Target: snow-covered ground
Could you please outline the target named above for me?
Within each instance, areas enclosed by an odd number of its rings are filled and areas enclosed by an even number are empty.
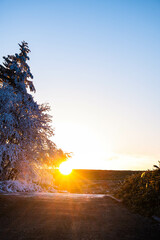
[[[78,199],[76,198],[80,199],[82,198],[82,199],[99,198],[103,198],[103,197],[108,195],[104,194],[83,194],[67,193],[62,193],[64,192],[59,193],[43,192],[18,192],[10,193],[12,192],[8,193],[6,192],[1,194],[6,195],[11,195],[9,196],[13,195],[19,197],[17,196],[22,197],[34,197],[42,199],[46,199],[53,198],[53,197],[57,199],[66,198],[64,199],[71,198]]]
[[[67,191],[57,192],[57,190],[53,187],[51,187],[48,189],[43,188],[39,185],[31,182],[23,181],[17,181],[19,180],[14,181],[8,180],[10,181],[0,181],[0,194],[11,195],[21,196],[26,197],[34,197],[34,196],[42,198],[50,198],[54,197],[59,198],[59,197],[70,198],[100,198],[106,196],[106,194],[84,194],[68,193]]]
[[[7,180],[9,181],[0,181],[0,193],[8,193],[27,192],[53,192],[57,192],[54,187],[49,187],[47,190],[46,188],[39,185],[30,181],[24,181],[26,180],[21,181],[17,180],[13,181],[11,180]]]

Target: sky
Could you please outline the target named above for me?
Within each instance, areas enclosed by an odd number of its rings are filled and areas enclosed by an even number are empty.
[[[54,142],[66,152],[72,152],[72,157],[69,161],[73,168],[102,169],[145,169],[150,169],[160,160],[160,33],[160,0],[83,0],[79,1],[59,0],[26,0],[0,0],[0,27],[1,31],[0,42],[0,63],[4,62],[2,56],[19,52],[18,43],[24,40],[28,43],[31,50],[29,64],[34,77],[34,82],[36,89],[35,100],[39,103],[49,103],[51,107],[50,113],[53,117],[53,126],[55,130]]]

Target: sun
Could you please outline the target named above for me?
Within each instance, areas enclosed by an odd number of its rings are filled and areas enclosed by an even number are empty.
[[[59,172],[60,170],[61,174],[66,175],[68,175],[72,172],[72,168],[70,164],[68,164],[70,163],[66,161],[66,162],[61,163],[59,167]]]

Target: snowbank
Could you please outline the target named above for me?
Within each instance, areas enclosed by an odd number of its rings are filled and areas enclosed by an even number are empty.
[[[0,193],[8,193],[25,192],[58,192],[53,188],[55,187],[43,187],[37,184],[30,181],[31,182],[24,181],[14,180],[16,181],[9,180],[7,181],[0,181]]]

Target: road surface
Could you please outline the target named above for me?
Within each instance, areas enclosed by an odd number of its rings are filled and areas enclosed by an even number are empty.
[[[3,240],[60,240],[133,240],[153,240],[160,239],[160,226],[152,220],[132,213],[121,204],[108,197],[103,197],[103,195],[67,194],[60,193],[62,194],[34,194],[0,195],[0,239]]]

